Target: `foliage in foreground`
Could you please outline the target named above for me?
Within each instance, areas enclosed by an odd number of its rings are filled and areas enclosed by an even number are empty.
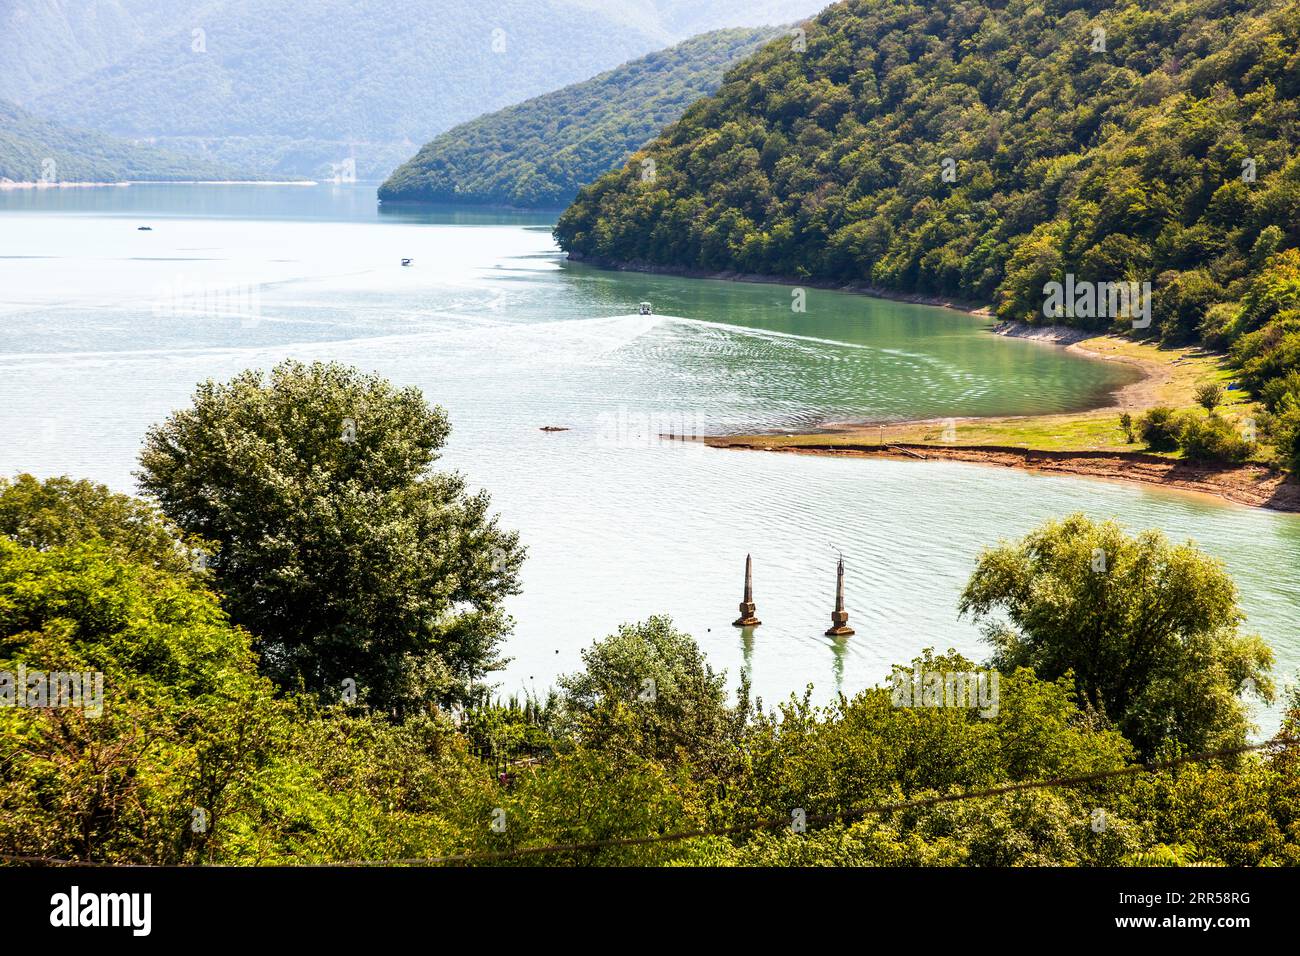
[[[1235,590],[1218,565],[1194,549],[1073,516],[982,555],[962,605],[974,614],[1006,613],[1010,623],[991,627],[996,673],[955,653],[924,652],[881,686],[817,706],[807,691],[766,710],[742,685],[734,700],[695,642],[664,616],[624,626],[584,651],[582,670],[563,677],[551,699],[397,713],[273,683],[251,633],[233,622],[213,588],[220,576],[177,559],[193,540],[150,505],[86,482],[22,477],[0,486],[0,689],[12,705],[18,668],[103,673],[103,714],[76,707],[0,706],[0,855],[123,863],[287,864],[361,860],[427,860],[472,853],[481,864],[668,865],[961,865],[1300,864],[1300,753],[1266,752],[1116,776],[1139,760],[1242,743],[1249,723],[1238,693],[1249,680],[1268,697],[1270,656],[1256,639],[1240,635]],[[897,694],[899,685],[917,675],[986,675],[996,706]],[[1029,782],[1103,774],[1091,782],[935,803],[923,801]],[[1300,699],[1293,699],[1282,734],[1300,734]]]
[[[1146,758],[1170,743],[1199,751],[1243,745],[1249,725],[1237,696],[1244,691],[1270,701],[1272,652],[1259,637],[1240,633],[1241,614],[1235,585],[1221,564],[1189,544],[1173,545],[1155,530],[1130,538],[1113,522],[1095,523],[1079,514],[1058,522],[1048,522],[1018,543],[1001,545],[982,554],[961,599],[960,610],[986,622],[986,636],[995,649],[993,663],[1002,670],[1025,666],[1051,681],[1071,674],[1081,702],[1113,722]]]

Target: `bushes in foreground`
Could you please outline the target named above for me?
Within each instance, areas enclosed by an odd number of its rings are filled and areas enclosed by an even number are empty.
[[[1300,787],[1295,754],[1285,751],[1077,785],[879,812],[870,807],[1026,782],[1123,770],[1141,757],[1240,742],[1246,733],[1243,687],[1269,694],[1267,653],[1256,639],[1238,635],[1235,592],[1221,570],[1199,552],[1075,517],[983,555],[967,594],[966,609],[1008,617],[989,626],[997,672],[954,653],[923,652],[883,685],[817,707],[806,693],[765,711],[742,692],[733,700],[695,642],[663,617],[624,627],[586,650],[582,670],[561,680],[554,700],[473,710],[460,724],[438,709],[400,717],[277,688],[260,673],[249,632],[229,623],[205,571],[159,566],[149,557],[162,538],[124,539],[117,521],[160,529],[147,505],[128,508],[96,486],[21,481],[0,492],[0,515],[34,505],[47,526],[73,502],[97,502],[79,528],[39,547],[0,533],[0,671],[59,669],[104,673],[103,713],[10,705],[0,713],[0,853],[120,863],[290,864],[488,854],[481,862],[652,865],[1094,865],[1193,860],[1245,865],[1300,862]],[[979,705],[931,697],[930,675],[980,674],[996,695]],[[535,748],[505,771],[470,752],[484,742]],[[668,833],[716,829],[727,834],[663,840]],[[1284,732],[1300,732],[1300,708],[1294,706]],[[40,522],[9,520],[26,535]],[[557,843],[579,848],[533,853]]]
[[[201,389],[195,404],[150,435],[143,476],[164,507],[71,479],[0,481],[0,738],[0,854],[113,863],[277,864],[422,859],[474,852],[510,862],[641,865],[819,863],[956,865],[1113,864],[1150,858],[1259,864],[1300,862],[1300,795],[1294,758],[1285,752],[1143,776],[873,813],[870,807],[1059,777],[1114,772],[1171,752],[1238,745],[1250,732],[1241,694],[1271,699],[1270,652],[1245,632],[1234,586],[1219,564],[1193,547],[1074,516],[982,554],[959,608],[986,621],[991,667],[926,650],[877,687],[815,707],[810,692],[765,711],[742,684],[735,700],[693,639],[664,616],[625,626],[583,652],[583,669],[560,680],[553,699],[487,707],[471,690],[493,663],[506,623],[499,610],[521,557],[514,536],[497,530],[484,497],[465,495],[460,477],[428,473],[447,422],[418,397],[338,367],[289,365]],[[40,696],[19,673],[103,675],[98,706]],[[980,701],[946,699],[947,678],[983,674]],[[349,695],[337,692],[338,659],[371,663]],[[324,622],[330,640],[297,642],[306,620]],[[1197,419],[1209,448],[1222,437],[1219,418]],[[699,829],[723,834],[666,840],[664,835]]]

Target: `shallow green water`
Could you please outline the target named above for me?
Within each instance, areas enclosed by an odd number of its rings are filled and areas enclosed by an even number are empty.
[[[1291,677],[1300,663],[1300,587],[1294,582],[1300,520],[1166,492],[953,463],[840,460],[716,450],[658,439],[659,434],[812,427],[828,421],[1057,412],[1096,404],[1131,372],[1040,345],[992,336],[985,321],[943,310],[807,289],[806,313],[791,312],[791,288],[606,272],[564,262],[552,245],[547,216],[453,211],[377,212],[369,187],[173,187],[0,194],[0,470],[85,475],[130,490],[135,451],[146,428],[186,401],[195,382],[290,357],[340,359],[421,387],[452,416],[454,432],[444,460],[490,491],[507,524],[518,527],[530,549],[502,690],[539,689],[579,663],[578,650],[622,622],[666,610],[697,637],[720,669],[750,668],[757,691],[770,700],[814,683],[818,698],[867,687],[926,645],[983,655],[976,629],[955,617],[956,598],[981,547],[1075,509],[1194,540],[1226,562],[1239,583],[1251,624],[1278,650],[1280,676]],[[853,638],[838,643],[826,638],[836,548],[845,552]],[[731,628],[745,552],[753,552],[761,628],[748,635]],[[653,302],[655,316],[633,315],[640,300]]]

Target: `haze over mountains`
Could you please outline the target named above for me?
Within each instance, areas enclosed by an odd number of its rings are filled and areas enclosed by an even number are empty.
[[[704,5],[676,0],[632,0],[612,6],[588,0],[502,0],[487,7],[449,0],[122,0],[104,4],[74,0],[6,0],[0,7],[0,96],[43,118],[190,152],[233,165],[279,175],[327,175],[345,165],[361,179],[383,177],[427,140],[460,122],[569,84],[712,28],[788,23],[817,11],[820,0],[719,0]]]
[[[35,117],[11,103],[0,100],[0,181],[31,182],[114,182],[145,179],[170,181],[244,179],[254,175],[245,170],[237,170],[216,162],[179,154],[155,147],[131,143],[102,133],[73,129]]]
[[[579,188],[617,166],[698,98],[717,90],[727,68],[782,33],[782,28],[760,27],[712,31],[622,65],[593,78],[461,124],[435,138],[393,173],[378,190],[384,201],[462,202],[527,207],[554,207],[570,202]]]

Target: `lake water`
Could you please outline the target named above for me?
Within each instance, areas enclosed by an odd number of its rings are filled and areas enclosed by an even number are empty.
[[[579,650],[623,622],[669,612],[734,679],[744,667],[768,702],[813,684],[817,700],[873,685],[926,646],[985,656],[977,628],[956,616],[956,600],[981,548],[1075,510],[1188,539],[1224,561],[1240,587],[1250,626],[1274,646],[1279,679],[1291,680],[1300,664],[1299,519],[1165,491],[956,463],[836,459],[716,450],[658,435],[811,427],[829,420],[879,420],[1062,411],[1094,405],[1133,373],[1127,369],[988,334],[988,321],[949,311],[809,289],[804,313],[792,312],[790,287],[604,272],[565,262],[549,238],[552,215],[428,210],[377,211],[372,187],[136,186],[108,189],[0,193],[0,472],[89,477],[131,492],[135,457],[146,428],[185,403],[197,381],[292,358],[341,360],[418,387],[452,417],[453,433],[442,462],[491,492],[504,524],[518,529],[529,550],[501,692],[543,691],[557,674],[580,667]],[[827,639],[837,549],[844,552],[853,638]],[[760,628],[744,633],[734,628],[745,554],[752,552]],[[1258,714],[1265,731],[1277,725],[1277,708]],[[640,300],[653,302],[655,316],[634,315]]]

